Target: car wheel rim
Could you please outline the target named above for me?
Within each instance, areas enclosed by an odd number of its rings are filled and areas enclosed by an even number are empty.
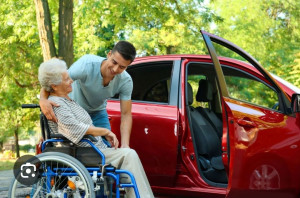
[[[270,190],[279,189],[280,187],[280,176],[276,168],[270,165],[261,165],[254,169],[253,171],[250,178],[250,189],[261,190]]]

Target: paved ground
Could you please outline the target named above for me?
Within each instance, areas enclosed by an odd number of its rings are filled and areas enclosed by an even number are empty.
[[[5,171],[0,171],[0,198],[8,198],[8,189],[13,178],[14,178],[13,171],[11,170],[7,170]],[[158,198],[166,198],[164,197],[155,197]]]
[[[13,175],[13,171],[11,170],[7,170],[5,171],[0,171],[0,198],[7,198],[8,193],[8,189],[11,182],[14,177]]]

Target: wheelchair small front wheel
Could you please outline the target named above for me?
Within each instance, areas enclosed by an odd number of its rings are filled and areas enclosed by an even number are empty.
[[[57,152],[47,152],[35,156],[39,161],[38,163],[34,163],[38,172],[39,172],[37,180],[34,184],[26,185],[23,184],[18,181],[22,174],[18,174],[14,180],[13,180],[9,189],[8,196],[16,198],[21,197],[34,197],[38,198],[51,197],[72,197],[77,198],[81,197],[90,198],[95,198],[94,188],[94,184],[90,175],[86,168],[76,159],[66,154]]]

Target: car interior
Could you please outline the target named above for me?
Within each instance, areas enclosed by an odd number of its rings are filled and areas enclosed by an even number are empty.
[[[223,124],[222,119],[222,112],[221,101],[214,69],[214,67],[209,63],[190,62],[187,66],[186,96],[188,104],[187,108],[190,127],[197,155],[198,163],[201,176],[210,184],[216,186],[226,186],[228,178],[227,177],[222,160],[222,128]],[[230,98],[246,103],[264,108],[276,110],[280,111],[278,95],[272,86],[268,83],[249,73],[242,70],[224,65],[222,65],[222,68]]]
[[[187,94],[186,92],[188,107],[189,123],[193,138],[199,167],[201,175],[206,182],[216,186],[224,186],[228,183],[227,176],[222,160],[222,151],[221,147],[222,129],[223,125],[221,117],[221,103],[214,73],[213,67],[207,64],[195,63],[190,63],[187,68]]]
[[[189,114],[190,122],[196,149],[198,154],[197,158],[199,163],[200,172],[203,178],[209,183],[216,186],[227,186],[227,177],[222,160],[221,140],[222,136],[222,111],[219,93],[216,84],[216,80],[213,68],[210,64],[197,63],[189,63],[188,68],[188,88],[187,101],[189,101]],[[170,88],[170,82],[173,66],[173,62],[166,61],[162,62],[157,62],[131,66],[126,70],[132,77],[134,85],[132,96],[133,101],[167,104],[169,100]]]
[[[170,86],[170,82],[173,66],[173,61],[163,61],[165,62],[146,63],[148,64],[130,66],[127,71],[131,76],[134,84],[133,89],[132,96],[132,100],[141,102],[142,101],[161,103],[169,103]]]

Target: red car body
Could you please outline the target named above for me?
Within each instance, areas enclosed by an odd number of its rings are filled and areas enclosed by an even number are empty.
[[[292,95],[299,91],[278,77],[274,78],[267,72],[250,56],[238,47],[223,39],[202,31],[210,55],[177,55],[153,56],[137,58],[127,70],[132,77],[134,85],[132,100],[132,112],[133,122],[130,145],[139,155],[155,195],[162,195],[172,197],[294,197],[299,197],[300,185],[300,122],[299,113],[291,111],[291,101]],[[213,103],[206,105],[221,121],[220,153],[224,167],[219,169],[205,167],[205,163],[214,164],[213,160],[201,151],[203,143],[198,137],[194,126],[198,125],[192,114],[196,106],[192,107],[189,103],[188,84],[196,85],[197,79],[205,79],[213,84]],[[112,129],[120,137],[120,105],[118,100],[112,99],[107,102],[107,107]],[[236,52],[246,59],[249,63],[225,57],[220,58],[215,52],[213,42],[220,44]],[[275,101],[274,107],[267,105]],[[246,85],[249,80],[249,88],[240,85]],[[253,82],[257,88],[250,88]],[[213,142],[208,142],[207,146],[211,146]],[[250,94],[244,98],[243,93]],[[212,178],[209,171],[213,169]],[[269,103],[264,101],[271,99]],[[238,92],[239,88],[243,91]]]

